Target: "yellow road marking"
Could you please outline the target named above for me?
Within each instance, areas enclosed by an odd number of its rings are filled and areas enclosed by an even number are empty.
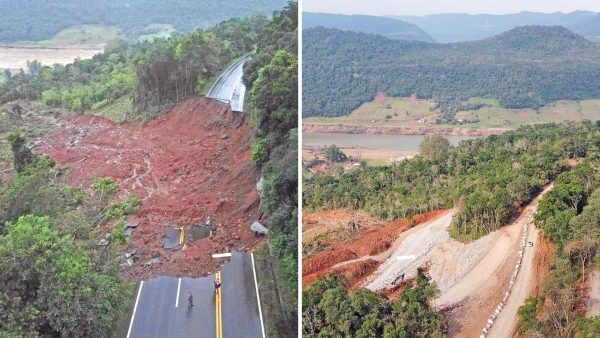
[[[180,237],[179,242],[181,246],[184,242],[184,235],[185,231],[183,227],[178,229],[180,230]]]
[[[217,293],[216,291],[215,299],[216,299],[215,303],[216,311],[216,338],[221,338],[223,337],[222,332],[222,289],[220,286]],[[215,280],[219,280],[222,284],[221,274],[220,270],[218,271],[215,276]]]

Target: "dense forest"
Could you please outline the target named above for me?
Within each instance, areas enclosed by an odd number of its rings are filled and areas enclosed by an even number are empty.
[[[390,219],[404,218],[436,209],[456,207],[458,211],[452,223],[452,236],[469,240],[482,236],[504,225],[547,184],[568,168],[565,160],[584,158],[597,153],[600,147],[600,122],[593,123],[589,122],[558,124],[547,124],[524,127],[496,136],[465,141],[454,147],[444,138],[436,136],[426,138],[421,145],[421,155],[390,166],[358,169],[338,176],[314,175],[304,179],[303,204],[307,210],[326,210],[338,208],[362,209],[379,218]]]
[[[389,96],[408,96],[415,94],[420,98],[430,98],[437,102],[445,121],[451,121],[458,110],[473,109],[463,103],[471,97],[497,98],[505,108],[537,108],[558,99],[577,99],[600,98],[600,44],[591,42],[562,27],[527,26],[517,28],[488,39],[479,41],[447,44],[436,44],[414,41],[398,41],[379,36],[333,29],[315,28],[305,30],[303,44],[303,116],[338,116],[348,114],[365,102],[371,101],[377,92],[383,92]]]
[[[285,287],[289,290],[285,294],[290,297],[285,299],[286,310],[290,312],[288,323],[279,323],[285,327],[277,329],[279,333],[290,332],[296,335],[297,311],[297,297],[298,241],[297,234],[298,210],[298,172],[297,168],[298,120],[298,2],[290,2],[284,10],[276,14],[258,38],[257,49],[251,60],[245,65],[243,78],[248,90],[247,96],[251,107],[250,117],[254,130],[254,138],[251,148],[252,161],[261,168],[263,180],[263,190],[261,194],[261,208],[268,214],[269,236],[269,244],[273,249],[285,274]]]
[[[393,16],[397,18],[415,24],[423,29],[439,42],[443,43],[474,40],[484,39],[519,26],[538,25],[560,25],[590,38],[600,36],[600,34],[593,34],[592,31],[599,28],[597,20],[600,16],[597,12],[586,11],[576,11],[569,13],[556,12],[552,13],[524,12],[509,14],[476,14],[450,13],[433,14],[421,16]]]
[[[171,1],[149,0],[130,0],[120,1],[102,0],[86,1],[83,7],[81,0],[53,0],[49,1],[29,0],[14,1],[10,0],[0,0],[0,6],[4,14],[0,23],[0,42],[30,41],[47,40],[63,29],[76,25],[89,24],[104,26],[117,26],[121,31],[123,36],[136,37],[146,33],[146,27],[151,24],[172,24],[179,32],[187,32],[199,28],[206,28],[233,17],[241,17],[258,11],[267,14],[284,6],[286,0],[248,0],[244,1],[220,0],[206,0],[202,1],[188,0]]]
[[[303,12],[302,18],[303,22],[303,29],[318,27],[333,28],[380,35],[393,39],[404,40],[411,40],[431,42],[436,42],[427,33],[417,26],[398,19],[383,17],[363,15],[348,15],[334,14]]]
[[[585,288],[580,287],[589,277],[591,270],[598,268],[597,253],[600,243],[600,154],[595,150],[590,156],[571,171],[559,175],[553,188],[544,196],[534,217],[536,226],[542,230],[544,235],[557,246],[552,258],[549,274],[542,283],[541,294],[537,297],[529,297],[524,305],[518,311],[518,331],[524,337],[548,336],[571,337],[600,337],[600,317],[583,318],[586,302]]]
[[[11,133],[8,139],[16,173],[0,186],[0,284],[0,337],[68,337],[76,333],[80,336],[97,337],[113,337],[113,332],[119,332],[122,318],[127,318],[127,309],[131,296],[132,286],[118,278],[118,265],[121,261],[120,249],[125,240],[121,222],[126,214],[132,213],[140,206],[141,200],[134,196],[121,200],[117,199],[118,185],[108,178],[99,179],[91,188],[95,192],[89,197],[82,188],[71,187],[64,184],[65,171],[54,167],[53,161],[48,158],[35,156],[26,145],[26,140],[17,133]],[[110,244],[102,247],[98,246],[93,234],[105,223],[117,219],[117,224],[107,237]]]
[[[191,33],[171,38],[131,44],[124,41],[118,41],[107,46],[104,53],[99,54],[88,60],[78,60],[68,65],[42,66],[35,61],[29,63],[28,73],[10,74],[5,83],[0,84],[0,104],[20,99],[33,100],[41,99],[46,105],[66,108],[77,112],[102,109],[123,98],[133,102],[128,119],[145,118],[151,117],[153,112],[159,111],[192,95],[207,90],[216,76],[236,58],[253,51],[259,33],[269,21],[266,16],[259,14],[245,18],[230,19],[210,28],[197,30]]]
[[[403,290],[397,300],[389,300],[384,296],[367,289],[361,288],[351,293],[347,291],[347,287],[342,279],[335,276],[318,280],[303,292],[302,314],[303,318],[303,336],[308,337],[384,337],[388,338],[403,337],[441,338],[445,336],[446,330],[446,324],[444,318],[433,310],[428,303],[435,295],[437,291],[424,271],[419,267],[415,283]]]

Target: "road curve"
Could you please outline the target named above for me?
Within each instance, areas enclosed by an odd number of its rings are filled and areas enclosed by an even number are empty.
[[[244,101],[246,88],[242,80],[243,74],[243,69],[245,62],[249,60],[249,56],[245,56],[228,67],[219,77],[207,93],[206,97],[214,99],[230,104],[232,111],[243,112]]]

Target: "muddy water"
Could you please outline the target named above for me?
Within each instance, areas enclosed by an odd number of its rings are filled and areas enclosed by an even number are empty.
[[[376,150],[414,152],[418,152],[420,144],[426,136],[424,135],[397,135],[375,134],[355,134],[333,133],[311,133],[309,134],[303,134],[303,147],[321,146],[334,144],[341,148],[356,148]],[[460,141],[475,138],[467,136],[445,136],[453,145],[457,145]]]
[[[80,46],[58,47],[31,47],[9,46],[0,46],[0,69],[8,69],[15,70],[22,69],[27,71],[27,60],[37,60],[45,65],[62,64],[72,63],[77,58],[86,59],[90,58],[94,55],[103,51],[103,45],[78,45]]]

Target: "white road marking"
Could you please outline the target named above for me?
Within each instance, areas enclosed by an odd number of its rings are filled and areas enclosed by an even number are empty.
[[[409,255],[405,256],[397,256],[396,259],[399,260],[412,260],[416,259],[416,256],[414,255]]]
[[[215,258],[220,258],[231,257],[232,254],[230,253],[222,253],[218,254],[213,254],[212,257]]]
[[[177,291],[175,307],[177,308],[178,306],[180,293],[181,279],[180,277],[178,280],[178,284]]]
[[[259,314],[261,323],[262,337],[266,338],[263,320],[261,305],[258,287],[257,278],[254,261],[254,257],[252,252],[251,254],[252,264],[256,291],[259,310]]]
[[[143,285],[144,282],[142,281],[141,280],[137,295],[136,300],[133,311],[131,320],[128,331],[127,336],[127,338],[131,337],[130,336],[134,320],[137,309],[138,304],[139,300]]]

